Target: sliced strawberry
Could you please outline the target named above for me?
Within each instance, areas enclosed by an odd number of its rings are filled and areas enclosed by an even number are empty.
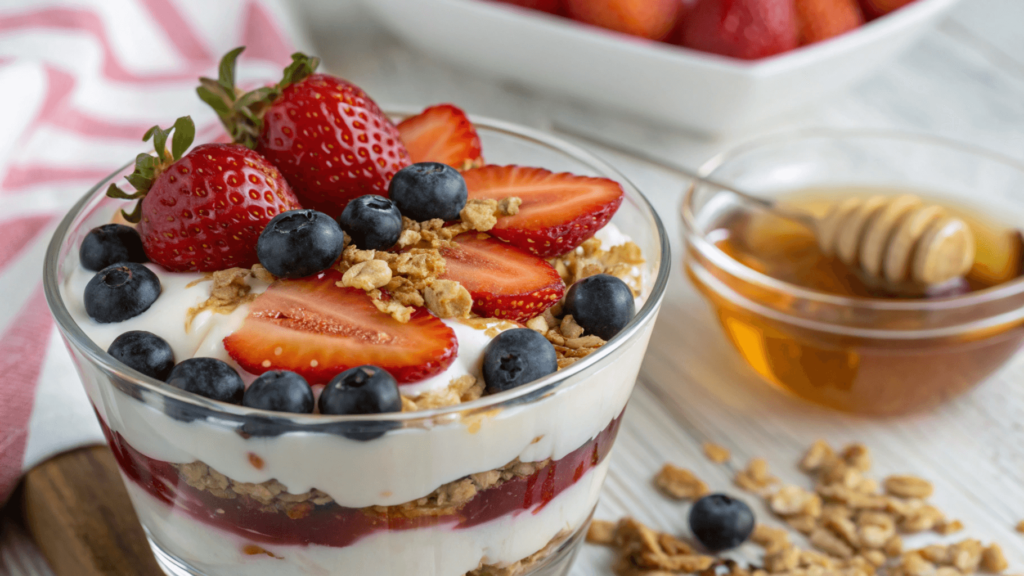
[[[514,196],[523,200],[517,215],[500,218],[489,234],[545,258],[549,258],[567,253],[588,239],[609,222],[622,202],[623,189],[617,182],[608,179],[579,176],[567,173],[556,173],[540,168],[490,165],[463,172],[470,199],[501,199]]]
[[[423,162],[440,162],[461,170],[474,165],[483,164],[481,142],[473,125],[462,110],[452,104],[441,104],[428,108],[418,115],[406,119],[398,125],[399,134],[414,163]]]
[[[474,301],[473,311],[482,316],[499,318],[522,322],[539,315],[559,301],[564,294],[565,287],[559,274],[547,261],[501,241],[481,234],[472,233],[459,236],[456,240],[457,246],[453,248],[441,248],[441,254],[445,257],[446,271],[442,278],[458,281],[469,291]]]
[[[224,345],[231,357],[250,373],[259,374],[272,370],[289,370],[299,373],[312,384],[325,383],[344,370],[366,364],[378,366],[390,372],[400,384],[418,381],[443,372],[457,356],[458,342],[452,329],[423,309],[417,309],[408,323],[402,324],[377,309],[363,290],[335,286],[342,274],[332,270],[310,278],[278,281],[252,302],[250,313],[238,330],[224,339]]]

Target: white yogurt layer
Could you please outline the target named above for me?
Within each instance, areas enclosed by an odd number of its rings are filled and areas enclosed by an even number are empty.
[[[561,532],[579,530],[595,506],[608,466],[607,459],[544,506],[504,516],[473,527],[455,530],[450,525],[374,534],[342,548],[313,545],[275,546],[254,542],[204,523],[156,499],[125,477],[125,482],[139,518],[154,540],[167,552],[202,572],[222,576],[378,576],[383,574],[427,576],[461,576],[483,564],[507,565],[527,557],[542,549]],[[277,557],[244,554],[244,546],[256,544]]]

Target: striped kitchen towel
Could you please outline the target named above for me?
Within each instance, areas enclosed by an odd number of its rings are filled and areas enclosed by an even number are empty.
[[[145,149],[140,137],[152,125],[168,126],[179,116],[191,114],[199,126],[216,126],[216,118],[199,100],[194,91],[199,75],[215,76],[218,56],[238,45],[248,46],[239,68],[239,78],[252,83],[276,81],[293,48],[309,49],[283,0],[4,0],[0,5],[0,285],[0,443],[0,505],[8,498],[23,472],[61,451],[102,441],[102,435],[45,303],[41,282],[42,259],[51,234],[64,213],[86,190]]]

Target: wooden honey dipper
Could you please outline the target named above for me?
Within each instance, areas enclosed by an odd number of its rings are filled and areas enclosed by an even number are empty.
[[[975,241],[973,233],[964,221],[948,214],[941,206],[925,204],[920,198],[912,195],[892,196],[852,197],[839,201],[820,219],[804,214],[787,214],[785,209],[779,215],[798,218],[807,225],[812,223],[819,246],[824,253],[837,256],[843,263],[858,270],[867,281],[886,286],[898,292],[916,291],[923,287],[934,286],[963,276],[971,269],[975,256]]]
[[[869,284],[883,287],[894,293],[911,294],[923,293],[927,288],[964,276],[972,267],[976,249],[974,235],[965,222],[948,214],[941,206],[926,204],[914,195],[892,196],[851,197],[836,202],[823,218],[753,195],[730,185],[715,181],[688,168],[616,141],[609,141],[564,124],[554,123],[554,130],[674,172],[698,182],[730,192],[779,216],[801,223],[813,231],[822,251],[827,254],[834,254]]]

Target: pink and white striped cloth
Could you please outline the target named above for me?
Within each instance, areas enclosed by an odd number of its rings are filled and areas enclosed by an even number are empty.
[[[168,125],[181,115],[191,114],[200,126],[215,124],[215,119],[193,92],[200,75],[215,76],[218,56],[238,45],[248,46],[238,70],[241,82],[265,82],[277,80],[294,47],[307,48],[292,16],[281,0],[6,0],[0,3],[0,177],[0,485],[0,506],[9,496],[23,472],[55,454],[78,446],[102,442],[102,435],[44,300],[41,281],[43,253],[55,226],[73,202],[90,187],[145,149],[140,137],[152,124]]]

